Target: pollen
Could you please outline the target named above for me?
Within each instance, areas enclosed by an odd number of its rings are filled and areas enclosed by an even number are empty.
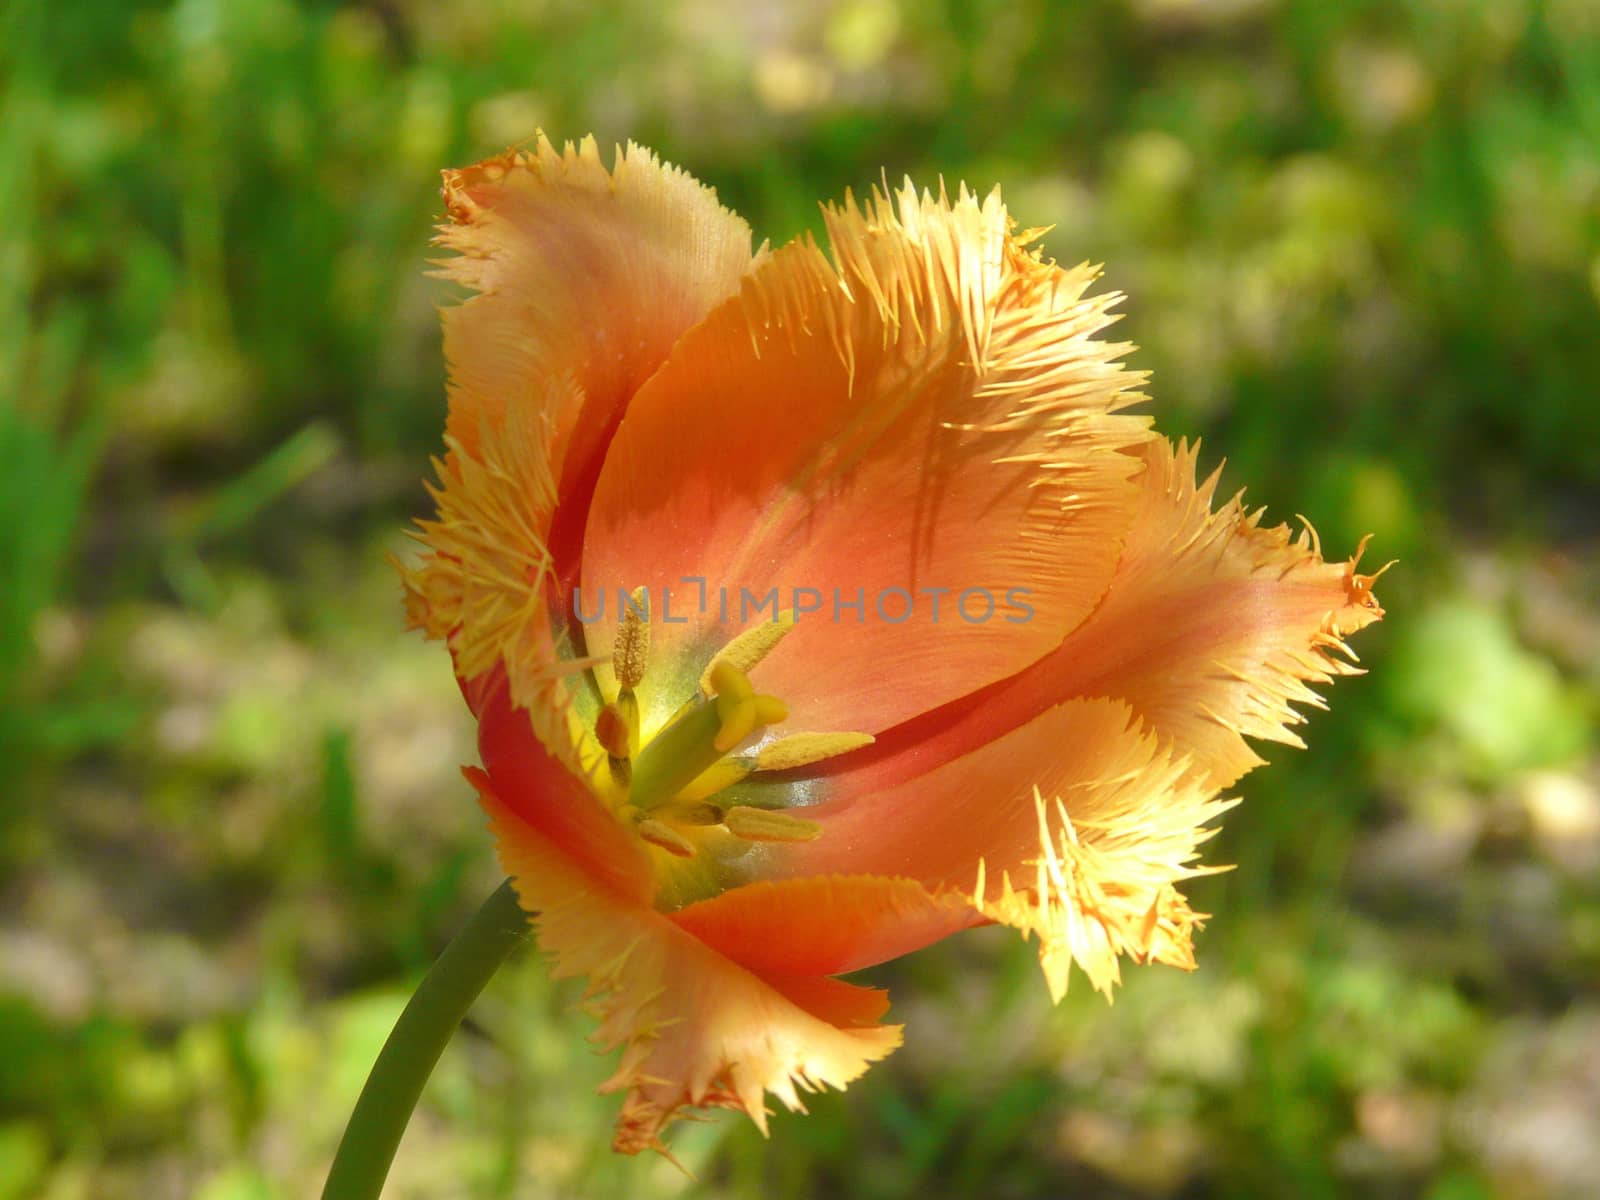
[[[620,690],[631,691],[638,686],[644,677],[649,655],[648,592],[640,587],[632,593],[623,613],[613,644],[613,668]]]
[[[802,842],[814,840],[823,832],[819,823],[792,815],[780,810],[771,810],[745,806],[733,806],[725,812],[724,821],[729,831],[742,840],[772,842]]]
[[[831,733],[798,733],[777,739],[764,745],[757,754],[757,769],[767,771],[784,771],[806,766],[871,745],[875,740],[871,735],[851,732]]]
[[[653,818],[645,818],[638,823],[637,830],[641,838],[677,857],[690,858],[696,854],[696,848],[694,843],[667,823]]]

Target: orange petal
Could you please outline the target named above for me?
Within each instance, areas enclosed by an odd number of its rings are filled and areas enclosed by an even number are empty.
[[[843,1087],[900,1044],[900,1027],[874,1025],[886,1005],[883,993],[819,977],[763,975],[732,962],[654,910],[622,900],[500,800],[485,775],[472,774],[496,834],[502,864],[514,880],[523,906],[534,915],[539,946],[554,958],[554,977],[588,977],[587,1004],[601,1022],[592,1039],[605,1049],[623,1046],[620,1068],[601,1090],[626,1092],[614,1144],[618,1151],[663,1150],[660,1133],[686,1107],[725,1107],[743,1110],[766,1132],[765,1094],[770,1092],[791,1109],[804,1109],[800,1092]]]
[[[1145,725],[1186,756],[1213,787],[1227,787],[1262,761],[1242,737],[1303,745],[1289,727],[1303,721],[1294,704],[1324,705],[1310,686],[1355,671],[1343,638],[1382,617],[1369,576],[1356,573],[1357,560],[1326,563],[1309,525],[1293,536],[1288,526],[1262,527],[1263,510],[1247,510],[1238,494],[1212,512],[1218,473],[1196,485],[1197,447],[1157,440],[1144,450],[1148,468],[1122,560],[1103,605],[1060,649],[1015,683],[1020,695],[1111,695],[1126,701]]]
[[[751,262],[749,225],[718,204],[714,192],[630,142],[607,172],[592,136],[559,152],[541,132],[532,151],[512,151],[467,168],[444,172],[444,195],[450,223],[441,227],[437,242],[458,254],[444,263],[443,276],[474,291],[472,298],[443,312],[445,352],[452,376],[448,432],[467,453],[475,453],[484,427],[496,428],[510,404],[549,404],[551,469],[565,502],[575,480],[596,468],[592,460],[630,398],[658,367],[683,332],[734,291]],[[549,387],[551,381],[571,381],[576,390]]]
[[[503,671],[467,685],[468,699],[479,720],[479,755],[502,805],[557,846],[584,874],[608,887],[619,899],[633,904],[650,905],[656,889],[653,868],[646,851],[608,809],[580,768],[576,771],[551,754],[531,726],[528,712],[512,706]]]
[[[671,913],[670,920],[729,958],[754,971],[825,976],[857,970],[904,955],[982,921],[961,896],[950,894],[936,896],[916,880],[865,875],[840,876],[755,882]]]
[[[1189,932],[1196,919],[1175,891],[1175,883],[1195,873],[1196,847],[1210,835],[1204,825],[1228,807],[1137,722],[1127,705],[1111,700],[1075,700],[1049,710],[998,740],[881,791],[824,801],[804,811],[824,829],[812,843],[784,847],[772,858],[778,874],[802,876],[828,872],[857,872],[912,877],[936,892],[960,888],[982,914],[1038,937],[1047,980],[1057,999],[1065,991],[1069,964],[1075,960],[1102,991],[1117,980],[1119,954],[1192,966]]]
[[[1140,398],[1126,390],[1140,379],[1116,361],[1128,347],[1096,340],[1117,295],[1084,296],[1095,271],[1057,269],[1015,240],[999,197],[920,198],[909,184],[893,201],[878,195],[863,213],[852,203],[825,212],[838,269],[810,242],[793,243],[752,272],[740,292],[684,337],[624,416],[599,479],[585,539],[584,593],[610,597],[592,645],[611,635],[617,588],[672,588],[674,624],[656,619],[652,659],[684,659],[675,675],[647,679],[641,694],[653,719],[662,720],[686,697],[682,686],[752,615],[741,593],[786,609],[820,603],[761,664],[758,684],[790,705],[795,726],[872,733],[1015,672],[1052,648],[1094,608],[1110,579],[1136,491],[1137,458],[1118,452],[1147,440],[1147,419],[1116,412]]]
[[[1142,451],[1147,464],[1122,557],[1102,605],[1055,650],[1013,678],[885,735],[854,759],[851,773],[833,780],[840,789],[873,790],[966,753],[1023,724],[1063,698],[1105,696],[1126,701],[1143,725],[1192,761],[1192,769],[1215,788],[1227,787],[1262,761],[1243,739],[1247,736],[1300,745],[1288,726],[1303,721],[1294,704],[1322,705],[1311,686],[1354,671],[1343,638],[1383,616],[1371,587],[1375,576],[1356,573],[1357,560],[1325,563],[1309,526],[1294,537],[1286,526],[1261,527],[1262,512],[1245,510],[1238,495],[1212,512],[1217,476],[1195,484],[1195,448],[1155,440]]]
[[[733,291],[751,262],[749,228],[693,179],[631,144],[606,171],[592,138],[559,152],[541,134],[535,147],[444,174],[448,222],[436,240],[457,254],[443,263],[442,274],[475,294],[441,313],[451,387],[445,458],[439,463],[438,520],[421,522],[420,538],[430,551],[416,569],[404,570],[410,623],[436,637],[449,637],[463,679],[486,672],[505,659],[517,702],[533,709],[552,680],[557,649],[548,608],[571,587],[589,494],[605,446],[625,406],[687,328]]]

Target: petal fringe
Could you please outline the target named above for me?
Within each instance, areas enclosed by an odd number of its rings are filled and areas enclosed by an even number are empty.
[[[1025,686],[1067,694],[1114,696],[1126,701],[1145,725],[1184,755],[1214,788],[1227,788],[1262,761],[1243,739],[1247,737],[1303,746],[1291,727],[1304,721],[1296,705],[1325,706],[1311,686],[1359,672],[1345,637],[1382,618],[1383,611],[1371,588],[1377,575],[1357,572],[1360,552],[1345,562],[1325,562],[1314,529],[1262,525],[1264,509],[1246,509],[1240,492],[1212,512],[1220,468],[1202,483],[1195,482],[1198,447],[1157,440],[1146,447],[1140,502],[1116,576],[1100,608],[1058,651],[1029,673]]]
[[[1263,511],[1246,509],[1238,494],[1212,512],[1218,475],[1196,484],[1197,448],[1156,439],[1141,450],[1145,463],[1123,553],[1107,593],[1090,617],[1049,654],[1011,678],[878,736],[874,745],[858,753],[831,781],[839,791],[879,791],[939,762],[958,759],[1026,724],[1053,705],[1075,697],[1111,697],[1127,703],[1140,721],[1214,788],[1227,788],[1262,761],[1244,739],[1250,737],[1301,745],[1290,727],[1304,721],[1296,706],[1324,707],[1313,687],[1359,671],[1345,639],[1384,615],[1372,588],[1377,575],[1357,571],[1361,551],[1345,562],[1325,562],[1314,530],[1262,526]]]
[[[600,1023],[592,1038],[603,1051],[622,1047],[621,1064],[600,1091],[625,1093],[613,1148],[629,1154],[650,1148],[666,1153],[660,1134],[686,1108],[724,1107],[742,1110],[766,1133],[768,1092],[792,1110],[804,1110],[802,1093],[843,1087],[900,1044],[900,1027],[876,1025],[888,1004],[885,993],[817,976],[763,974],[738,965],[653,910],[626,901],[584,871],[548,838],[500,801],[487,775],[468,772],[490,817],[503,866],[512,877],[524,908],[533,914],[538,944],[554,961],[554,978],[587,977],[585,1004]]]
[[[618,150],[612,170],[605,169],[592,136],[558,150],[541,132],[530,151],[512,151],[469,167],[443,172],[448,223],[440,226],[436,243],[456,253],[441,263],[441,276],[470,290],[474,296],[441,312],[451,387],[448,432],[471,454],[485,428],[496,429],[505,410],[528,405],[546,407],[552,428],[550,469],[558,480],[580,475],[630,398],[658,367],[682,333],[734,290],[752,262],[749,225],[718,203],[714,192],[634,143]]]
[[[630,143],[607,172],[592,138],[558,151],[541,133],[535,146],[443,174],[448,221],[436,241],[453,252],[439,273],[475,294],[441,313],[450,378],[445,457],[436,463],[438,519],[419,522],[418,538],[427,549],[417,566],[401,567],[409,625],[450,641],[459,677],[470,680],[504,662],[516,703],[530,709],[542,737],[561,739],[568,722],[562,677],[574,668],[561,638],[587,500],[606,443],[629,400],[687,328],[733,290],[751,263],[749,228],[689,176]]]
[[[982,915],[1038,938],[1047,982],[1056,1000],[1066,991],[1069,965],[1075,960],[1097,988],[1108,993],[1119,977],[1118,956],[1192,967],[1191,932],[1200,917],[1190,911],[1174,885],[1210,869],[1194,866],[1199,846],[1213,834],[1208,824],[1230,806],[1119,701],[1078,699],[1058,706],[993,742],[883,790],[825,801],[804,811],[825,830],[814,843],[785,848],[773,858],[775,874],[802,877],[828,872],[859,872],[915,878],[935,894],[958,887]]]
[[[553,562],[545,540],[556,501],[547,461],[550,426],[539,408],[513,405],[503,414],[499,434],[482,440],[472,455],[451,440],[449,455],[434,462],[442,483],[430,489],[437,506],[438,518],[421,520],[415,535],[429,550],[415,567],[400,565],[410,626],[449,643],[458,678],[470,680],[504,668],[515,701],[532,712],[542,735],[566,728],[564,711],[568,703],[560,682],[572,668],[560,659],[552,614]]]
[[[1037,857],[1023,862],[1018,889],[1009,868],[1002,871],[996,888],[984,859],[975,890],[976,907],[990,918],[1039,939],[1041,964],[1053,999],[1058,1002],[1067,992],[1070,965],[1076,961],[1096,988],[1109,998],[1120,979],[1120,956],[1194,970],[1192,932],[1207,916],[1193,912],[1174,884],[1179,880],[1224,869],[1192,866],[1200,845],[1216,831],[1205,826],[1238,801],[1213,798],[1189,776],[1184,761],[1173,762],[1147,733],[1124,745],[1133,762],[1123,774],[1100,779],[1048,799],[1036,790],[1033,797],[1038,827]]]

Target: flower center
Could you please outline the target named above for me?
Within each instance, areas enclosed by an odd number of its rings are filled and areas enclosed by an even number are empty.
[[[728,791],[757,771],[789,770],[867,744],[873,739],[861,734],[803,734],[769,741],[756,752],[739,750],[788,717],[788,707],[778,698],[756,692],[747,672],[793,627],[791,622],[778,622],[747,629],[715,655],[701,679],[699,689],[660,730],[646,740],[641,737],[640,706],[635,690],[645,676],[649,655],[649,629],[640,606],[626,608],[615,639],[612,664],[618,687],[616,698],[601,708],[593,732],[608,756],[619,818],[629,824],[642,840],[677,859],[738,856],[752,843],[808,841],[822,834],[821,825],[785,811],[787,788],[739,788],[737,800]]]

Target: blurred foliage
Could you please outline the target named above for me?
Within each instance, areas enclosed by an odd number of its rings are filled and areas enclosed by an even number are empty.
[[[1391,619],[1359,640],[1373,677],[1344,682],[1298,752],[1250,777],[1211,858],[1239,866],[1192,889],[1215,918],[1195,976],[1132,969],[1115,1008],[1080,987],[1052,1012],[1025,948],[985,930],[873,973],[894,988],[908,1046],[851,1090],[777,1122],[771,1143],[731,1118],[682,1129],[675,1146],[697,1178],[605,1150],[614,1103],[590,1095],[609,1069],[582,1041],[587,1022],[529,960],[498,979],[443,1062],[400,1156],[391,1196],[1415,1196],[1438,1200],[1589,1195],[1600,1172],[1600,557],[1600,7],[1591,0],[827,0],[823,3],[332,0],[10,0],[0,15],[0,747],[8,764],[0,830],[0,1197],[268,1200],[313,1194],[362,1077],[415,976],[495,878],[486,837],[455,766],[473,753],[444,653],[405,638],[383,551],[400,550],[441,425],[444,392],[433,307],[449,298],[424,272],[440,166],[470,162],[533,133],[639,140],[708,181],[774,243],[820,225],[814,203],[887,177],[1003,184],[1012,209],[1059,259],[1105,261],[1167,433],[1195,435],[1278,514],[1310,513],[1335,556],[1372,531]]]

